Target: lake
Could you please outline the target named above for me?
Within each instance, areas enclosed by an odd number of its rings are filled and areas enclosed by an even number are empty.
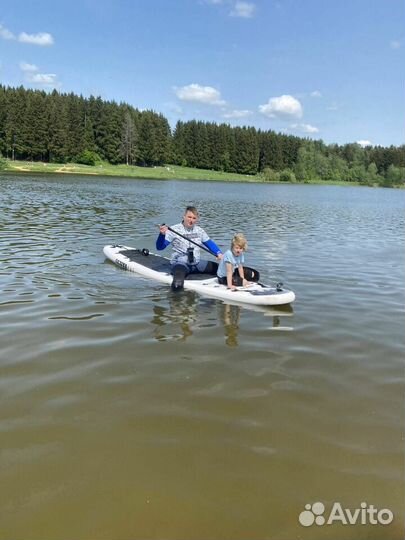
[[[398,540],[404,538],[404,431],[405,191],[351,187],[130,180],[98,177],[60,176],[16,176],[0,175],[1,268],[0,333],[0,540],[322,540]],[[169,288],[124,271],[104,259],[103,245],[117,243],[153,250],[159,223],[178,223],[187,204],[197,204],[201,215],[200,223],[224,250],[235,232],[244,231],[249,243],[245,262],[261,271],[262,282],[282,282],[297,294],[292,306],[262,309],[230,305],[189,292],[174,295]]]

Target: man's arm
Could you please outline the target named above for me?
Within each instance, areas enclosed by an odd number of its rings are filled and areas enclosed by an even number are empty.
[[[221,250],[216,244],[213,240],[209,239],[206,241],[202,243],[216,256],[217,256],[223,253],[222,252]]]
[[[162,250],[166,248],[170,243],[168,240],[166,240],[165,234],[160,233],[156,241],[156,249],[158,250]]]

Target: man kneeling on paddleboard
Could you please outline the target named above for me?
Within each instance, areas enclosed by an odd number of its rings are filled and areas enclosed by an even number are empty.
[[[157,250],[164,250],[168,245],[172,244],[172,251],[171,264],[173,277],[172,288],[173,291],[179,291],[183,289],[185,276],[191,273],[205,273],[215,275],[218,267],[217,263],[210,261],[204,260],[200,258],[200,248],[210,253],[219,260],[223,257],[221,250],[202,228],[197,225],[199,215],[197,209],[193,206],[187,206],[183,218],[182,222],[171,227],[164,224],[159,226],[160,233],[156,241],[156,246]]]

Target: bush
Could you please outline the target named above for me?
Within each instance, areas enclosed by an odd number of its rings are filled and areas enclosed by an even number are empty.
[[[264,181],[271,182],[278,182],[280,179],[280,174],[269,167],[265,167],[262,173],[264,180]]]
[[[5,159],[1,154],[0,152],[0,170],[4,170],[6,166],[6,162],[7,163]]]
[[[281,172],[279,176],[281,182],[288,182],[295,183],[296,181],[296,177],[293,171],[292,170],[287,168],[282,171]]]
[[[94,166],[100,159],[99,155],[96,152],[88,150],[84,150],[76,159],[76,163],[92,166]]]

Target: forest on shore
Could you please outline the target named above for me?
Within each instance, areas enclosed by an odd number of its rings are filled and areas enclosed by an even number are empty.
[[[327,145],[321,140],[314,140],[248,127],[233,127],[227,124],[197,121],[178,121],[173,131],[167,119],[160,113],[151,110],[141,111],[125,103],[118,103],[91,96],[87,98],[70,93],[47,92],[20,87],[16,88],[0,85],[0,169],[3,159],[38,161],[49,163],[80,163],[91,166],[101,162],[149,167],[171,164],[202,169],[249,175],[259,175],[266,181],[306,182],[315,181],[344,181],[389,187],[405,186],[405,145],[394,147],[369,146],[364,148],[356,143]]]

